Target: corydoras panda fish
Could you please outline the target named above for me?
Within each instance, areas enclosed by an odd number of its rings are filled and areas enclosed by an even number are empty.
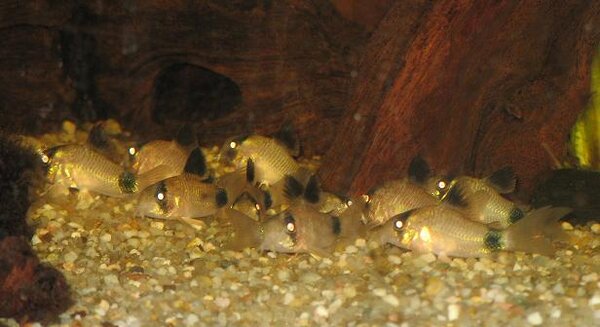
[[[511,201],[503,197],[500,193],[509,193],[514,191],[516,182],[515,175],[511,168],[507,167],[499,170],[487,178],[481,179],[465,176],[461,176],[454,179],[451,183],[447,192],[443,197],[443,201],[453,206],[466,217],[474,221],[486,224],[498,228],[505,228],[525,217],[525,212],[520,207]]]
[[[141,174],[153,169],[158,166],[164,166],[169,167],[169,171],[162,177],[165,179],[183,173],[187,161],[190,156],[192,151],[202,151],[197,145],[197,141],[194,133],[192,129],[189,125],[184,125],[178,133],[176,138],[172,141],[156,140],[145,144],[139,148],[131,147],[129,150],[133,162],[132,167],[136,173]],[[197,165],[202,176],[207,175],[207,166],[204,156],[198,157]]]
[[[309,253],[318,257],[328,256],[340,241],[347,242],[363,236],[366,230],[360,219],[360,210],[347,210],[338,217],[316,211],[314,207],[303,202],[298,202],[286,210],[260,223],[247,218],[241,218],[231,221],[236,235],[232,243],[232,248],[255,247],[261,250],[288,253]]]
[[[483,224],[472,221],[466,218],[459,212],[446,205],[438,205],[419,208],[403,213],[392,218],[387,223],[372,230],[371,237],[381,243],[387,243],[419,253],[432,253],[446,257],[482,257],[501,250],[512,251],[519,251],[551,255],[555,252],[554,241],[567,241],[568,237],[557,222],[570,212],[569,208],[547,207],[532,211],[523,219],[504,230],[497,230]]]
[[[161,179],[166,170],[166,166],[159,166],[143,174],[137,175],[126,170],[117,164],[85,145],[72,144],[53,147],[44,152],[41,159],[47,167],[47,177],[52,184],[67,188],[73,188],[83,191],[90,191],[113,197],[122,197],[138,192]]]
[[[230,199],[226,190],[209,182],[201,176],[202,167],[198,165],[198,159],[203,155],[198,151],[193,151],[188,159],[183,174],[171,177],[160,181],[146,188],[140,193],[136,212],[138,216],[146,216],[154,218],[171,219],[179,219],[184,220],[189,223],[193,223],[192,218],[199,218],[217,214],[218,211],[228,205]]]

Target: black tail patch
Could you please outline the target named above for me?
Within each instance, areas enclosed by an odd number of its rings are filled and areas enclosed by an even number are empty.
[[[194,132],[193,128],[190,123],[185,123],[179,130],[176,136],[176,142],[180,145],[185,147],[190,146],[196,143],[196,136]]]
[[[513,167],[508,166],[498,170],[486,179],[489,184],[493,187],[500,193],[504,194],[513,192],[516,187],[516,177]]]
[[[276,139],[289,149],[290,154],[294,157],[300,156],[300,146],[298,138],[291,121],[286,121],[283,125],[273,136]]]
[[[104,125],[103,122],[97,122],[92,128],[89,133],[87,141],[89,144],[98,149],[106,149],[109,145],[109,140],[104,129]]]
[[[468,203],[465,197],[463,189],[461,188],[459,184],[454,184],[450,189],[443,198],[442,200],[447,203],[453,206],[458,207],[463,207],[463,208],[468,206]]]
[[[216,204],[218,208],[222,208],[224,206],[228,203],[228,195],[225,189],[219,188],[217,188],[216,192],[215,201],[216,199]]]
[[[341,232],[341,225],[339,217],[335,216],[330,216],[331,218],[331,225],[334,235],[339,236]]]
[[[296,179],[292,176],[286,175],[284,178],[284,192],[285,196],[289,199],[293,199],[297,198],[303,194],[303,187],[301,183]]]
[[[246,179],[248,183],[253,184],[254,184],[255,178],[255,166],[253,160],[250,158],[247,159],[246,170]]]
[[[516,207],[512,209],[509,218],[509,223],[512,224],[513,224],[522,219],[525,215],[523,211],[520,208]]]
[[[310,179],[309,180],[306,185],[304,192],[304,199],[313,204],[318,202],[320,198],[320,189],[318,181],[316,175],[311,175]]]
[[[431,170],[427,162],[418,154],[411,162],[409,166],[408,173],[410,179],[415,183],[420,184],[424,184],[431,175]]]
[[[207,170],[207,166],[205,157],[201,149],[197,146],[190,154],[187,160],[184,170],[185,172],[198,175],[199,176],[204,176]]]
[[[121,191],[126,194],[134,193],[137,191],[138,187],[137,179],[135,175],[133,173],[125,171],[119,177],[118,183]]]
[[[492,252],[498,251],[504,249],[505,247],[503,236],[502,232],[494,230],[489,230],[491,231],[487,232],[484,238],[484,244],[487,249]]]

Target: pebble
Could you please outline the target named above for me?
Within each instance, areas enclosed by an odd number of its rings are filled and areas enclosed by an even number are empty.
[[[284,296],[283,304],[285,305],[289,305],[290,304],[294,301],[295,297],[294,294],[290,293],[286,293]]]
[[[112,236],[110,234],[107,233],[103,234],[100,238],[100,240],[106,243],[110,242],[112,238]]]
[[[600,223],[594,223],[591,227],[591,231],[595,234],[600,234]]]
[[[185,322],[186,326],[193,326],[197,324],[200,321],[198,316],[194,314],[190,314],[186,316]]]
[[[73,262],[77,259],[78,255],[78,254],[72,251],[70,252],[68,252],[64,257],[65,261],[68,262],[72,263]]]
[[[163,222],[158,221],[155,221],[151,222],[151,227],[158,230],[163,230],[165,226]]]
[[[572,224],[571,224],[568,222],[562,222],[561,225],[561,227],[564,229],[562,230],[571,231],[574,229]]]
[[[223,309],[227,308],[230,304],[230,299],[225,297],[216,297],[214,301],[217,306],[222,309]]]
[[[527,315],[527,321],[532,325],[537,326],[542,324],[543,323],[543,319],[540,313],[536,311]]]
[[[460,314],[460,306],[456,304],[450,304],[448,307],[448,321],[452,321],[457,320]]]
[[[315,313],[317,316],[327,318],[329,315],[329,310],[323,306],[321,305],[320,305],[316,307],[315,312]]]
[[[400,302],[396,296],[392,294],[388,294],[382,297],[382,299],[387,303],[395,307],[398,307],[400,304]]]
[[[108,285],[117,285],[119,284],[119,280],[117,276],[113,274],[111,274],[104,276],[104,282]]]

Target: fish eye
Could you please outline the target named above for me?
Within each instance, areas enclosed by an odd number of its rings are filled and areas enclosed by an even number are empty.
[[[165,199],[165,197],[164,193],[160,192],[156,194],[158,195],[156,196],[159,201],[161,201]]]
[[[367,204],[371,202],[371,197],[367,194],[363,194],[362,197]]]
[[[261,209],[260,205],[257,203],[255,205],[256,210],[260,211]]]
[[[289,233],[294,233],[296,229],[295,225],[296,224],[292,222],[288,222],[286,225],[286,229],[288,232]]]
[[[237,143],[235,141],[231,141],[229,145],[231,149],[235,149],[237,147]]]
[[[399,230],[401,230],[404,226],[404,224],[402,220],[398,219],[397,219],[393,222],[394,226],[394,229]]]
[[[129,155],[133,156],[136,155],[137,151],[138,150],[134,147],[129,147],[128,151]]]
[[[49,155],[43,154],[41,156],[41,161],[45,164],[49,163],[50,159],[48,156]]]
[[[351,200],[347,200],[346,205],[349,207],[353,205],[353,201]]]
[[[446,188],[447,184],[445,181],[441,180],[437,183],[438,188],[442,190]]]

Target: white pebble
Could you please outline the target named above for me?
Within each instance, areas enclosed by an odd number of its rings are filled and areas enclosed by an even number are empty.
[[[32,243],[32,245],[36,245],[42,242],[40,238],[36,235],[38,234],[34,234],[31,241]]]
[[[456,304],[450,304],[448,307],[448,321],[452,321],[457,320],[460,314],[460,306]]]
[[[402,259],[398,256],[394,255],[389,255],[388,257],[388,261],[393,264],[396,265],[400,265],[402,263]]]
[[[185,320],[185,324],[188,326],[192,326],[198,323],[199,321],[199,319],[197,315],[193,314],[189,314],[186,318]]]
[[[382,297],[386,295],[387,293],[386,289],[382,288],[377,288],[373,290],[373,294],[375,294],[377,296]]]
[[[590,298],[589,302],[588,302],[590,306],[592,306],[600,304],[600,294],[598,293],[597,293],[591,298]]]
[[[229,298],[221,297],[217,297],[214,301],[217,306],[222,309],[227,308],[230,304],[230,300]]]
[[[99,238],[102,240],[102,241],[107,243],[111,241],[112,237],[110,234],[106,233],[104,234]]]
[[[383,297],[382,299],[387,303],[395,307],[398,307],[400,303],[399,302],[398,298],[394,295],[392,294],[388,294],[384,296]]]
[[[329,312],[328,309],[321,305],[315,309],[315,314],[318,316],[323,317],[325,318],[329,316]]]
[[[536,325],[534,326],[540,325],[543,323],[543,319],[540,313],[536,311],[532,313],[527,316],[527,321],[532,325]]]
[[[101,300],[98,306],[95,310],[96,314],[97,314],[100,316],[104,316],[109,309],[110,307],[110,303],[107,301],[103,299],[104,300]]]
[[[596,234],[600,234],[600,223],[596,223],[591,226],[591,231]]]
[[[288,305],[293,302],[295,298],[294,294],[290,293],[286,293],[284,297],[283,303],[284,305]]]

